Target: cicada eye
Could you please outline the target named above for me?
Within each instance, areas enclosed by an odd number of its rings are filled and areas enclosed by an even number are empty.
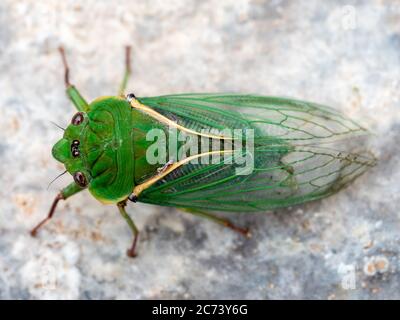
[[[87,180],[84,174],[83,173],[78,171],[79,172],[74,173],[73,177],[76,184],[77,184],[81,187],[86,187],[87,185]]]
[[[79,112],[77,113],[72,117],[71,124],[75,125],[79,125],[83,122],[84,118],[84,116],[82,112]]]
[[[79,146],[80,143],[79,140],[73,140],[71,146],[71,151],[72,155],[74,158],[79,156],[80,155]]]
[[[79,150],[75,149],[73,150],[72,151],[72,155],[74,158],[79,156],[80,154]]]

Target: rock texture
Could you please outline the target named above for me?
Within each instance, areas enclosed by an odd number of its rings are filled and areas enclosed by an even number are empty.
[[[210,1],[118,1],[22,1],[2,0],[0,7],[0,299],[150,299],[154,298],[357,299],[399,299],[400,197],[400,85],[400,5],[392,1],[317,1],[214,0]],[[49,121],[65,126],[75,112],[64,93],[62,67],[57,48],[61,44],[66,48],[71,68],[71,79],[88,99],[116,93],[123,69],[123,46],[130,43],[133,48],[133,76],[128,87],[139,96],[184,92],[214,92],[231,91],[295,97],[332,106],[361,121],[374,132],[370,146],[380,159],[379,164],[344,191],[327,199],[305,205],[258,215],[236,215],[235,222],[251,227],[253,237],[249,240],[211,223],[171,209],[139,204],[127,208],[142,231],[139,243],[139,255],[134,261],[124,256],[132,235],[114,206],[102,206],[87,193],[80,194],[60,205],[55,217],[34,240],[27,231],[44,216],[57,190],[72,180],[66,174],[46,190],[49,181],[64,169],[51,157],[51,146],[63,133]]]

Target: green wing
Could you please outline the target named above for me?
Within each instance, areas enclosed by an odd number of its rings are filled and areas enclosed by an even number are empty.
[[[248,128],[254,130],[254,171],[248,175],[236,175],[236,166],[225,161],[218,164],[186,164],[171,173],[141,194],[139,201],[149,203],[170,206],[221,211],[260,211],[297,204],[327,196],[343,188],[375,163],[375,158],[367,153],[358,150],[353,146],[357,137],[365,135],[367,131],[359,125],[333,109],[312,103],[283,98],[248,95],[224,94],[182,94],[137,99],[142,103],[154,109],[183,126],[198,131],[202,129]]]

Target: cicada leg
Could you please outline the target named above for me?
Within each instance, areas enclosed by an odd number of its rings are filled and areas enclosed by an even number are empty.
[[[125,49],[125,70],[123,79],[120,85],[119,94],[119,95],[123,97],[131,72],[131,63],[130,59],[131,51],[131,47],[129,46],[128,45]]]
[[[34,228],[30,232],[33,237],[36,236],[37,233],[40,228],[53,217],[55,211],[58,203],[61,200],[65,200],[75,194],[83,190],[85,190],[80,187],[74,182],[72,182],[72,183],[63,189],[55,198],[52,205],[46,218],[44,219]]]
[[[59,47],[59,51],[61,55],[63,64],[64,66],[64,80],[66,88],[66,93],[67,95],[70,99],[77,109],[79,111],[88,111],[88,104],[77,89],[76,90],[75,86],[70,83],[69,76],[69,68],[65,54],[65,52],[63,47]]]
[[[181,208],[182,211],[201,217],[208,219],[225,227],[229,228],[234,231],[235,231],[248,238],[252,237],[250,232],[248,228],[242,228],[235,225],[229,220],[225,218],[220,217],[197,209]]]
[[[125,220],[128,224],[134,236],[131,248],[127,250],[127,254],[129,257],[133,257],[137,256],[135,250],[138,238],[139,232],[139,231],[134,222],[128,214],[125,209],[126,205],[126,200],[122,201],[117,204],[119,211],[121,215]]]

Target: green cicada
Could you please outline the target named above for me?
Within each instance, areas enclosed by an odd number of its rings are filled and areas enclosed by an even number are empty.
[[[256,212],[295,205],[329,196],[347,185],[375,164],[375,158],[368,153],[357,150],[344,140],[354,142],[353,137],[365,135],[368,131],[336,110],[316,104],[285,98],[238,94],[184,94],[139,98],[131,94],[123,95],[130,74],[129,47],[126,52],[126,70],[118,96],[100,97],[89,104],[69,81],[69,72],[64,52],[61,48],[65,72],[66,93],[78,111],[73,117],[62,138],[54,146],[52,150],[53,157],[62,163],[75,180],[57,195],[46,218],[31,231],[33,236],[41,226],[52,217],[58,202],[86,189],[101,202],[115,204],[133,232],[135,238],[127,255],[134,256],[139,231],[125,209],[128,200],[179,208],[196,215],[208,218],[247,235],[247,230],[237,227],[225,218],[215,216],[213,212]]]

